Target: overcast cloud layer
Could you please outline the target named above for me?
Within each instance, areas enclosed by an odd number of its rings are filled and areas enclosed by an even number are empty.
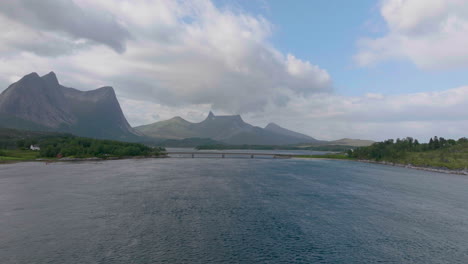
[[[359,97],[347,97],[333,94],[332,76],[320,66],[291,54],[281,52],[270,44],[269,40],[275,29],[265,18],[226,8],[220,9],[207,0],[180,1],[68,0],[14,0],[0,2],[0,90],[29,72],[43,74],[54,70],[63,84],[85,90],[107,85],[114,86],[127,118],[132,125],[145,124],[179,115],[193,121],[201,121],[210,109],[222,114],[243,114],[246,120],[262,126],[271,121],[321,139],[333,139],[345,137],[380,139],[391,137],[413,136],[424,138],[435,135],[454,137],[466,135],[468,119],[464,113],[468,107],[468,87],[463,87],[436,93],[426,93],[391,96],[370,94]],[[388,34],[379,39],[364,39],[360,41],[360,49],[355,58],[362,66],[388,59],[401,58],[409,59],[422,68],[463,67],[468,66],[468,29],[466,1],[456,0],[406,0],[389,0],[382,3],[381,13],[389,28]],[[418,11],[421,4],[428,5],[425,12]],[[440,45],[431,45],[436,39]]]
[[[69,0],[47,1],[19,0],[10,5],[2,3],[3,25],[8,25],[6,36],[1,37],[2,53],[6,56],[17,53],[12,59],[18,64],[31,61],[46,67],[37,67],[33,70],[52,68],[84,83],[110,82],[119,89],[120,94],[129,98],[152,101],[165,105],[211,104],[214,109],[242,113],[262,110],[266,104],[273,103],[277,105],[285,104],[293,96],[307,95],[318,92],[327,92],[331,90],[331,79],[326,71],[291,54],[282,54],[267,43],[271,32],[271,25],[264,18],[218,9],[209,1],[104,1]],[[35,39],[41,39],[37,45]]]

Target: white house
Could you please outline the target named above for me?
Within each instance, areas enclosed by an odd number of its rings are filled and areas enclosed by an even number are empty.
[[[40,147],[39,146],[31,145],[30,148],[32,150],[40,150]]]

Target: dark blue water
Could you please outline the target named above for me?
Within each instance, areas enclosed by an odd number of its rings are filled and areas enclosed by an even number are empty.
[[[343,161],[311,160],[233,159],[155,159],[151,160],[130,160],[95,163],[25,163],[0,166],[0,263],[260,263],[468,263],[468,177]]]

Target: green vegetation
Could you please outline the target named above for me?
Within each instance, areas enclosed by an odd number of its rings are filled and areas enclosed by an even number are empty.
[[[103,158],[108,157],[139,156],[146,156],[159,155],[162,149],[158,148],[153,148],[137,143],[131,143],[108,140],[101,140],[71,136],[66,137],[60,137],[48,139],[40,143],[41,150],[39,156],[44,157],[55,157],[59,155],[65,157],[75,157],[79,158],[94,157],[99,157]]]
[[[408,136],[407,138],[395,140],[391,139],[381,142],[375,143],[371,146],[358,148],[353,151],[351,150],[347,153],[349,157],[363,160],[383,161],[401,164],[410,164],[415,166],[447,168],[450,169],[463,169],[468,168],[468,138],[462,138],[458,140],[440,138],[436,137],[430,139],[429,143],[421,143]]]
[[[64,136],[70,135],[71,134],[48,132],[30,131],[13,129],[5,128],[0,128],[0,149],[11,149],[24,148],[28,147],[32,144],[37,144],[38,142],[48,138]]]
[[[0,162],[16,161],[20,161],[33,160],[39,158],[39,153],[38,151],[34,151],[21,149],[14,149],[16,150],[8,149],[0,150]]]
[[[133,156],[158,156],[165,149],[157,147],[153,148],[139,143],[132,143],[109,140],[103,140],[79,137],[69,134],[65,134],[45,132],[34,132],[0,128],[0,161],[33,160],[39,158],[51,158],[62,157],[83,158],[96,157],[103,158]],[[40,147],[40,151],[29,150],[30,145],[36,145]]]

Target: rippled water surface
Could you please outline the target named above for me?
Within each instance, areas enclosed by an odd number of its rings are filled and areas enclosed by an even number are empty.
[[[25,163],[0,166],[0,263],[339,263],[468,263],[468,177],[435,173],[369,164],[341,161],[287,159],[196,159],[160,159],[111,161],[96,163]]]

